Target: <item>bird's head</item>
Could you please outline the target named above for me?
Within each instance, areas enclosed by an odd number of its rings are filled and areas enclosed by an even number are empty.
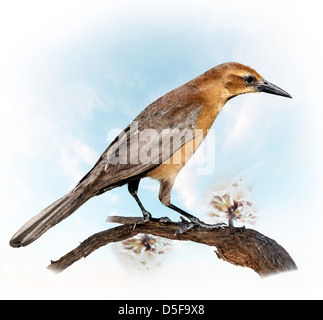
[[[208,78],[218,86],[220,80],[221,86],[221,95],[226,101],[238,95],[247,93],[258,92],[264,92],[282,96],[292,98],[291,95],[282,89],[266,80],[253,69],[247,66],[235,62],[231,62],[222,64],[208,71],[205,75],[208,75]]]

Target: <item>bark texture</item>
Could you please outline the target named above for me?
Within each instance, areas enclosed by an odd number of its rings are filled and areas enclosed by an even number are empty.
[[[297,269],[296,264],[285,249],[274,240],[267,237],[257,231],[252,229],[240,228],[227,228],[213,230],[197,227],[175,236],[175,232],[184,224],[189,223],[184,220],[181,222],[166,222],[150,221],[144,224],[138,225],[133,229],[134,223],[140,218],[134,217],[121,217],[113,216],[107,221],[121,224],[121,225],[95,234],[91,236],[79,245],[79,246],[56,261],[52,261],[48,268],[59,273],[80,259],[87,256],[101,247],[113,242],[121,241],[134,236],[139,233],[146,233],[174,240],[191,241],[218,248],[215,252],[217,257],[234,265],[251,268],[261,276],[265,276],[270,274]]]

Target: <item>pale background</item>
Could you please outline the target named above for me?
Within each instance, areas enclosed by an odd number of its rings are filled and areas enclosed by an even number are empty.
[[[322,97],[322,7],[320,1],[101,1],[7,1],[0,4],[0,131],[1,154],[0,249],[0,298],[5,299],[15,298],[68,299],[280,299],[323,298],[322,220]],[[227,61],[237,61],[253,67],[268,80],[283,88],[293,96],[293,100],[271,95],[259,94],[240,96],[230,101],[215,122],[214,171],[207,175],[198,175],[194,158],[179,176],[172,195],[174,203],[202,217],[208,191],[218,182],[240,177],[253,187],[253,196],[258,208],[258,220],[254,228],[277,241],[291,254],[300,269],[296,272],[286,273],[262,279],[250,269],[236,267],[217,259],[211,248],[202,245],[181,243],[175,245],[160,267],[145,271],[122,263],[110,246],[102,248],[57,276],[44,269],[48,264],[69,251],[90,235],[110,227],[105,221],[110,214],[139,216],[140,212],[124,186],[89,201],[73,215],[26,248],[14,249],[7,244],[16,230],[32,216],[64,194],[89,170],[106,147],[112,129],[122,129],[147,105],[170,90],[188,81],[214,66]],[[148,180],[141,183],[140,195],[147,208],[156,216],[178,217],[158,202],[158,183]]]

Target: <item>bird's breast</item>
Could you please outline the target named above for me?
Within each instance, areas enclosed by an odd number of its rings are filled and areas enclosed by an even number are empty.
[[[148,173],[147,176],[160,181],[166,181],[173,182],[179,172],[193,155],[199,146],[200,146],[207,134],[219,112],[221,111],[222,107],[218,106],[202,106],[199,112],[195,121],[194,131],[194,138],[188,142],[182,145],[182,147],[178,150],[168,159]]]

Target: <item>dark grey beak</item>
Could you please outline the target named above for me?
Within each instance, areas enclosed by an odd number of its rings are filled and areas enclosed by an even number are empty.
[[[282,96],[290,98],[292,98],[292,96],[282,89],[275,85],[265,80],[263,80],[257,87],[258,91]]]

